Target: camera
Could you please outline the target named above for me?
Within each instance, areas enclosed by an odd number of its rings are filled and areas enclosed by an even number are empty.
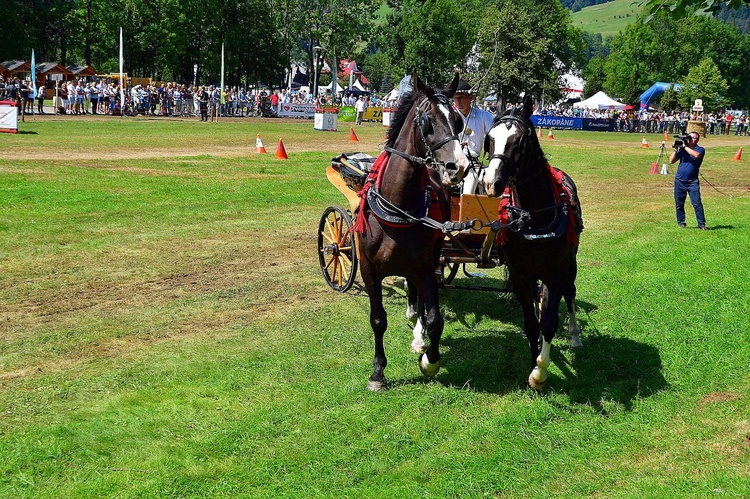
[[[691,142],[692,138],[690,134],[684,134],[686,135],[678,136],[673,137],[675,138],[674,142],[672,146],[675,149],[682,149],[685,145],[685,144]]]

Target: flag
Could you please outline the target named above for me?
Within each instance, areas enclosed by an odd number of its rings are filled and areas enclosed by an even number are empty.
[[[348,68],[349,72],[349,90],[351,90],[353,86],[353,82],[354,72],[358,70],[357,69],[356,61],[351,61]]]
[[[221,61],[221,69],[220,88],[219,93],[220,91],[220,104],[225,104],[224,81],[224,45],[222,42]]]
[[[125,115],[124,114],[125,103],[124,90],[125,85],[123,68],[124,64],[123,49],[123,31],[120,27],[120,39],[119,62],[120,84],[120,102],[121,116]]]
[[[36,98],[37,91],[36,78],[36,71],[35,54],[34,49],[32,49],[31,56],[31,72],[32,88],[32,92],[31,96],[33,100]],[[32,108],[33,110],[33,105]]]

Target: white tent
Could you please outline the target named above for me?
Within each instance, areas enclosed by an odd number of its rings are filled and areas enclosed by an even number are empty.
[[[606,95],[603,91],[599,91],[594,95],[587,99],[573,104],[574,108],[587,109],[615,109],[620,110],[624,108],[626,105],[613,99]]]

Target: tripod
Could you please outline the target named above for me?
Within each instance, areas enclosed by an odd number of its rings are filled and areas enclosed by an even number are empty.
[[[662,158],[666,157],[666,141],[662,140],[660,150],[658,155],[657,162],[652,165],[652,169],[651,173],[656,175],[659,169],[659,165],[662,164],[660,174],[664,175],[668,175],[669,173],[666,163],[661,164]]]

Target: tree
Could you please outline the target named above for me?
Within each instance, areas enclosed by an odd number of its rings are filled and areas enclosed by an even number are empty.
[[[606,74],[604,68],[606,60],[603,56],[599,56],[591,59],[582,72],[582,76],[585,81],[583,92],[584,99],[590,97],[598,92],[603,90],[606,79]]]
[[[665,89],[661,97],[660,102],[661,106],[664,111],[670,112],[679,109],[680,107],[678,96],[678,93],[675,88],[675,84],[673,82],[669,87]]]
[[[487,85],[491,85],[501,100],[517,102],[523,93],[540,96],[544,94],[551,99],[560,98],[559,85],[560,77],[571,68],[578,55],[575,48],[582,48],[580,31],[572,27],[569,12],[556,0],[497,0],[485,9],[480,27],[479,39],[480,67],[479,73],[488,72]]]
[[[683,108],[690,109],[693,102],[697,99],[702,99],[704,107],[706,111],[716,111],[732,104],[726,97],[728,86],[727,82],[722,76],[716,64],[709,58],[704,58],[697,66],[693,67],[685,78],[682,84],[682,88],[678,95],[678,98]]]
[[[737,9],[745,5],[750,5],[750,0],[672,0],[668,2],[664,0],[647,0],[642,3],[646,22],[650,22],[656,14],[665,12],[674,18],[681,18],[689,16],[692,12],[701,11],[715,13],[725,7],[729,9]]]
[[[449,80],[454,68],[461,69],[464,59],[477,39],[477,33],[466,26],[476,26],[480,11],[477,0],[404,0],[393,4],[393,10],[388,17],[384,43],[388,55],[391,59],[393,67],[392,80],[397,81],[416,70],[420,78],[432,85],[439,85]]]

